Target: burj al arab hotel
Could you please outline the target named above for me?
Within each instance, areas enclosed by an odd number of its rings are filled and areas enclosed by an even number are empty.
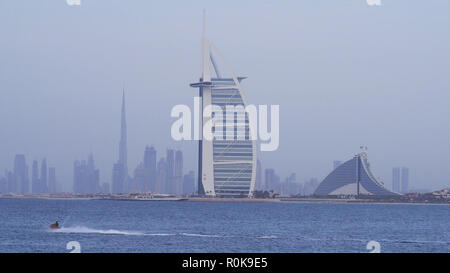
[[[256,140],[253,140],[249,126],[250,121],[248,113],[241,114],[225,112],[228,106],[247,107],[247,102],[240,84],[244,77],[236,77],[219,51],[205,38],[205,11],[203,17],[202,56],[202,75],[198,83],[191,83],[191,87],[199,88],[199,96],[201,100],[201,114],[208,106],[220,107],[224,113],[222,126],[215,126],[222,121],[222,115],[212,126],[213,138],[209,139],[204,137],[199,140],[198,167],[198,191],[199,195],[215,197],[251,197],[255,186],[256,170]],[[215,116],[199,117],[200,129]],[[223,77],[216,60],[225,65],[226,72],[232,76]],[[230,131],[234,133],[232,138],[227,135]],[[230,127],[229,119],[234,120]],[[212,69],[215,74],[211,75]],[[224,122],[227,118],[228,123]]]

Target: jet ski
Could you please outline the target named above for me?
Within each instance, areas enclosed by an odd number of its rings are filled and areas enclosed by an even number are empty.
[[[52,229],[59,229],[59,227],[60,229],[59,224],[57,220],[56,222],[50,225],[49,228]]]

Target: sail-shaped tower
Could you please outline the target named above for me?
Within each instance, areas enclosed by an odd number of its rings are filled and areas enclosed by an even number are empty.
[[[240,84],[244,77],[236,77],[220,53],[205,37],[205,13],[203,13],[202,58],[202,75],[198,83],[192,83],[190,87],[199,88],[199,95],[201,99],[201,114],[209,106],[219,107],[224,111],[223,120],[225,127],[211,126],[215,136],[211,139],[203,137],[199,140],[198,183],[198,191],[199,195],[223,197],[251,197],[254,189],[256,174],[256,141],[250,129],[250,121],[248,112],[242,114],[225,112],[228,106],[247,108],[247,101],[241,89]],[[212,53],[220,58],[231,75],[230,77],[223,77],[219,70],[218,65]],[[211,120],[211,116],[205,117],[199,117],[200,128]],[[226,123],[230,118],[234,120],[234,124]],[[215,76],[211,75],[211,67],[215,71]],[[229,131],[234,132],[232,137],[228,136]],[[221,122],[216,119],[216,125]]]

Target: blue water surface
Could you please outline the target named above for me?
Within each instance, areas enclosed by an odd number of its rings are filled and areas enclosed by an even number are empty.
[[[380,242],[381,252],[450,252],[450,205],[348,204],[333,204],[277,203],[145,201],[84,200],[5,199],[0,199],[0,252],[70,252],[65,248],[69,241],[79,241],[82,252],[370,252],[366,248],[368,241]],[[56,220],[60,221],[62,228],[56,231],[49,230],[48,226]]]

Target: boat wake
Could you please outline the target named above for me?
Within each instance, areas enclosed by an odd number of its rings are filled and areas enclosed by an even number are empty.
[[[50,232],[61,233],[73,233],[94,234],[102,234],[121,235],[146,235],[145,233],[136,231],[124,231],[112,229],[98,229],[90,228],[82,226],[77,226],[73,227],[64,227],[57,229],[50,230]]]
[[[266,239],[276,239],[279,237],[272,235],[269,235],[265,236],[261,236],[257,238]]]
[[[124,230],[108,229],[99,229],[91,228],[83,226],[75,226],[71,227],[62,227],[58,229],[47,229],[48,232],[56,233],[79,234],[93,234],[116,235],[142,236],[176,236],[199,237],[220,238],[231,237],[235,237],[237,236],[227,235],[208,234],[186,233],[156,233],[137,231]],[[260,236],[256,238],[267,239],[273,239],[278,237],[276,236]]]
[[[181,233],[182,236],[197,237],[212,237],[216,238],[225,237],[232,237],[230,236],[215,235],[201,234],[185,233]]]

